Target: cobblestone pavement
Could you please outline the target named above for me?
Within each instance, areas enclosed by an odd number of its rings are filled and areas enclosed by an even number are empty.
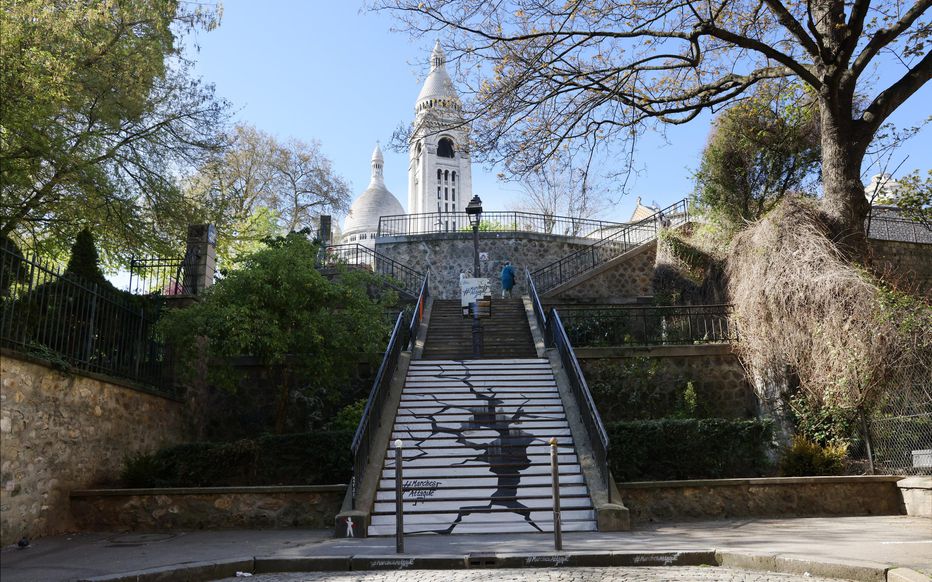
[[[492,580],[499,582],[588,582],[615,581],[638,582],[694,581],[703,582],[842,582],[838,579],[828,579],[803,575],[753,571],[715,567],[619,567],[607,568],[542,568],[463,570],[430,570],[296,573],[255,575],[247,579],[256,582],[485,582]],[[222,582],[240,582],[247,578],[226,578]]]

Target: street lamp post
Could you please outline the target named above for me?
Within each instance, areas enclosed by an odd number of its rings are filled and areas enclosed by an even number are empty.
[[[474,254],[474,266],[473,277],[479,278],[479,255],[478,232],[481,219],[482,210],[482,202],[478,195],[474,195],[465,210],[469,218],[470,224],[473,230]]]

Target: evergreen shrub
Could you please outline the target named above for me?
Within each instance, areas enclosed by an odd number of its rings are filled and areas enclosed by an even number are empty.
[[[770,444],[772,428],[769,420],[683,419],[667,419],[628,421],[609,423],[606,427],[610,443],[610,467],[615,478],[620,481],[703,479],[754,477],[767,473],[768,468],[767,451]]]
[[[351,476],[350,448],[354,431],[342,430],[280,435],[264,435],[257,438],[224,443],[189,443],[166,448],[150,454],[144,454],[127,458],[120,478],[124,486],[132,488],[284,485],[310,485],[348,483]]]
[[[800,436],[795,436],[792,445],[785,450],[780,461],[780,475],[785,476],[811,476],[840,475],[844,473],[848,448],[847,444],[838,442],[822,445]]]

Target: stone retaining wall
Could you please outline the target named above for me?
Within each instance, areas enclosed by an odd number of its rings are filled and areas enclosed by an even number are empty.
[[[82,529],[93,531],[108,531],[119,530],[148,531],[182,529],[262,528],[302,527],[323,529],[332,527],[346,492],[346,485],[320,486],[232,487],[96,490],[73,491],[71,495],[71,506],[76,521]]]
[[[379,238],[376,242],[376,250],[418,271],[431,270],[431,295],[440,299],[454,299],[459,297],[459,273],[473,271],[474,249],[472,233],[443,233]],[[532,271],[594,243],[596,239],[590,239],[527,233],[516,234],[512,233],[480,232],[479,250],[489,255],[489,261],[480,264],[481,274],[491,278],[493,296],[501,296],[501,287],[499,277],[506,260],[511,261],[515,268],[517,276],[515,293],[526,294],[524,279],[524,268],[528,267]]]
[[[841,477],[805,477],[705,480],[658,482],[635,482],[617,484],[624,504],[629,508],[632,523],[636,525],[653,522],[670,521],[772,517],[852,516],[861,515],[899,515],[905,513],[902,499],[897,486],[900,476],[845,476]]]
[[[651,383],[661,395],[670,396],[685,387],[686,382],[692,382],[697,395],[700,412],[707,416],[726,418],[754,418],[758,412],[758,402],[744,369],[729,345],[721,344],[701,345],[589,348],[576,348],[576,355],[589,383],[607,378],[621,378],[614,369],[624,365],[625,360],[636,358],[649,358],[658,365],[657,372]]]
[[[117,380],[62,373],[39,361],[5,350],[0,357],[2,384],[0,391],[0,482],[0,544],[7,545],[26,535],[32,538],[73,530],[75,525],[71,515],[68,493],[72,490],[116,479],[127,456],[186,441],[188,434],[183,403],[134,388]]]
[[[907,286],[914,289],[921,295],[932,296],[932,245],[928,244],[869,239],[869,247],[873,255],[873,263],[875,268],[881,271],[889,271],[904,281]]]

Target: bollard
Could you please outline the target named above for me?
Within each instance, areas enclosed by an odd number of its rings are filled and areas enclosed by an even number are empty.
[[[551,448],[551,465],[553,489],[553,502],[554,508],[553,517],[555,550],[562,551],[561,510],[560,503],[558,456],[557,439],[553,436],[549,441]]]
[[[404,534],[403,511],[403,488],[402,465],[402,442],[399,438],[394,441],[395,449],[395,465],[396,475],[395,479],[396,499],[396,553],[404,553]]]

